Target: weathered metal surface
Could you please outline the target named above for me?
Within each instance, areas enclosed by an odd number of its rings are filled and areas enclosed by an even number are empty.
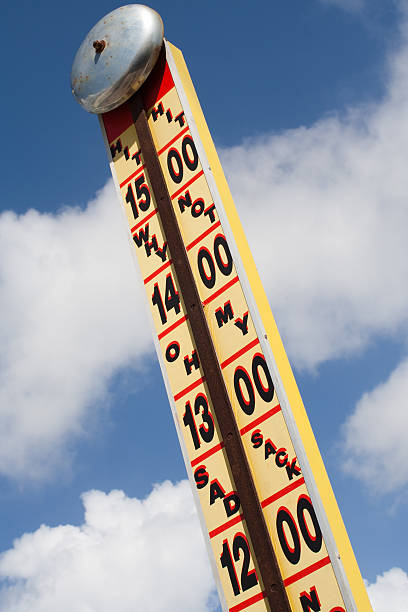
[[[147,6],[136,4],[119,7],[101,19],[89,32],[82,43],[75,57],[71,74],[71,84],[72,92],[77,101],[89,112],[100,114],[116,108],[125,102],[138,90],[150,73],[158,58],[163,41],[163,23],[158,13]]]

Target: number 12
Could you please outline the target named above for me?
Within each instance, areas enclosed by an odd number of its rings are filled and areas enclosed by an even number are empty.
[[[241,590],[245,591],[255,586],[258,582],[255,568],[248,572],[250,561],[250,552],[247,540],[244,534],[239,533],[234,536],[232,547],[233,557],[232,559],[230,548],[226,538],[223,542],[223,546],[222,553],[220,557],[222,567],[227,568],[234,595],[238,595]],[[243,561],[241,573],[241,589],[240,587],[233,559],[237,562],[240,558],[240,553],[241,549],[243,553]]]

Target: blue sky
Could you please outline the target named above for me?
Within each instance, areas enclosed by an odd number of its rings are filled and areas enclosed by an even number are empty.
[[[186,475],[143,304],[124,237],[98,122],[75,103],[68,87],[73,55],[92,25],[119,4],[104,1],[66,4],[46,2],[2,6],[2,117],[3,167],[0,225],[1,380],[0,403],[0,611],[87,610],[148,610],[212,610],[217,605],[188,487],[183,481]],[[407,510],[408,419],[405,408],[408,394],[407,178],[405,157],[408,145],[408,5],[405,1],[317,0],[282,2],[179,2],[151,4],[163,17],[166,37],[183,51],[230,184],[292,364],[363,575],[368,582],[375,612],[403,611],[408,595],[407,534],[403,526]],[[170,561],[153,554],[157,548],[173,551]],[[149,597],[141,602],[139,579]],[[153,586],[160,574],[162,590]]]

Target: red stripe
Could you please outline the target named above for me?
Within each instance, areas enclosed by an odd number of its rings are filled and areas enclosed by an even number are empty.
[[[226,522],[213,530],[209,532],[209,537],[212,538],[220,533],[221,533],[230,527],[242,521],[243,519],[243,515],[239,515]]]
[[[237,282],[239,281],[239,279],[237,275],[236,277],[227,283],[222,287],[205,300],[203,301],[203,305],[206,305],[215,299],[225,291]]]
[[[164,146],[158,151],[157,150],[157,155],[159,156],[172,144],[185,133],[189,129],[187,125],[178,135],[177,135],[173,138]]]
[[[171,199],[174,199],[176,197],[194,182],[201,176],[203,175],[203,170],[202,170],[199,172],[194,176],[184,185],[174,193],[171,197]]]
[[[258,425],[266,420],[270,417],[279,412],[281,408],[279,404],[274,407],[244,427],[240,430],[240,434],[243,435]]]
[[[203,382],[205,381],[205,377],[202,377],[180,392],[174,396],[174,400],[176,401],[195,388]]]
[[[223,448],[224,448],[224,442],[221,442],[199,456],[197,457],[192,461],[191,462],[191,466],[193,467],[210,456],[214,454]]]
[[[259,338],[255,338],[255,339],[235,353],[223,362],[221,364],[221,369],[225,368],[228,364],[229,365],[238,358],[242,355],[244,354],[252,348],[259,344]]]
[[[329,564],[330,564],[330,557],[328,556],[298,572],[282,581],[285,587],[290,585],[304,577],[309,575],[321,568]]]
[[[158,213],[158,209],[154,209],[150,214],[145,217],[133,227],[131,229],[131,233],[132,233],[137,230],[137,229],[143,225],[155,215]]]
[[[274,494],[261,502],[261,507],[264,508],[275,501],[303,484],[304,484],[304,478],[302,477]]]
[[[144,164],[134,172],[120,184],[120,188],[121,188],[138,174],[145,168],[145,166]]]
[[[158,335],[158,339],[160,340],[165,336],[176,328],[181,324],[188,319],[188,318],[187,314],[170,326],[165,330],[159,334]]]
[[[265,598],[265,592],[261,592],[256,595],[230,608],[229,607],[229,612],[238,612],[261,600]]]
[[[149,282],[160,273],[169,266],[171,265],[172,261],[171,259],[164,264],[154,272],[143,280],[145,285]]]
[[[187,251],[194,247],[197,244],[208,235],[215,229],[220,226],[221,223],[222,222],[218,221],[199,236],[185,248]]]

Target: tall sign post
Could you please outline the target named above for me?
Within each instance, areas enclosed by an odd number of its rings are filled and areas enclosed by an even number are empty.
[[[158,14],[144,5],[131,5],[115,10],[96,24],[86,37],[75,58],[71,77],[74,96],[89,111],[98,114],[114,179],[152,317],[156,347],[188,473],[199,512],[224,611],[317,612],[369,612],[371,608],[352,549],[291,370],[181,52],[163,38],[163,25]]]

